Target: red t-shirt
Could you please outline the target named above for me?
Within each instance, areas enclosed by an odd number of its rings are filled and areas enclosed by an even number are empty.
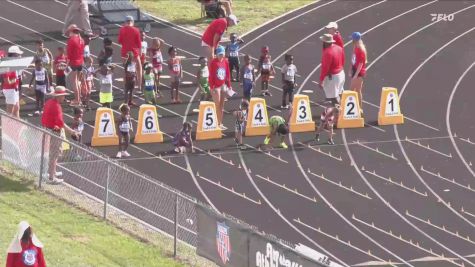
[[[8,90],[17,89],[19,84],[19,82],[17,74],[15,71],[10,71],[12,72],[7,72],[2,75],[2,89],[4,90]],[[7,80],[15,80],[13,81],[15,82],[11,83]]]
[[[225,84],[230,88],[231,87],[230,76],[231,78],[228,59],[224,58],[221,62],[218,58],[214,58],[211,62],[210,66],[209,83],[212,90],[217,87],[219,87]]]
[[[119,32],[118,41],[120,45],[121,43],[121,55],[122,57],[126,57],[128,52],[132,51],[133,52],[135,57],[139,56],[141,53],[141,42],[142,42],[139,29],[133,26],[127,26],[129,25],[121,27],[121,28]]]
[[[209,46],[213,46],[214,48],[217,44],[213,44],[213,41],[215,34],[218,34],[220,37],[218,41],[219,44],[219,42],[222,36],[226,30],[228,26],[228,24],[226,18],[221,18],[215,20],[209,24],[202,37],[202,41],[208,45]]]
[[[44,108],[41,120],[42,124],[42,126],[47,128],[50,129],[54,129],[56,125],[57,127],[62,128],[64,127],[63,115],[62,108],[59,102],[54,98],[47,100],[44,106]]]
[[[365,76],[366,70],[366,55],[364,51],[364,50],[359,47],[355,47],[353,52],[352,59],[352,66],[353,74],[355,73],[359,65],[362,64],[362,67],[359,73],[360,78],[361,77]]]
[[[320,84],[322,84],[325,77],[330,74],[338,74],[343,68],[344,61],[342,56],[343,50],[341,47],[333,44],[329,47],[323,50],[323,52],[321,66]]]
[[[58,65],[61,64],[64,66],[64,63],[67,63],[67,57],[64,55],[60,55],[62,56],[58,56],[54,59],[54,63],[56,76],[65,76],[64,69],[65,71],[65,67],[61,67]]]
[[[47,267],[45,262],[43,253],[41,248],[34,246],[31,242],[27,245],[22,244],[22,251],[19,253],[8,253],[6,263],[6,267]]]
[[[84,64],[84,50],[85,44],[83,38],[78,35],[73,35],[68,39],[67,46],[67,57],[69,60],[69,65],[74,67],[81,66]]]
[[[344,45],[343,40],[341,36],[341,33],[337,31],[333,36],[333,38],[335,42],[335,44],[341,47],[342,48],[344,48]]]

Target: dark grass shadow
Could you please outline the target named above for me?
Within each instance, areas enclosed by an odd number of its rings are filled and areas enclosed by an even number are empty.
[[[14,173],[7,172],[6,170],[1,170],[0,175],[0,193],[11,192],[27,192],[32,191],[34,183],[32,180],[22,179],[16,179],[8,178],[9,175],[14,175]]]

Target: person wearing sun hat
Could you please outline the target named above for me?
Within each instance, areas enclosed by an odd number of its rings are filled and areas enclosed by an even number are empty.
[[[324,90],[327,101],[330,101],[334,104],[339,103],[339,99],[341,94],[342,94],[345,81],[344,66],[343,55],[342,57],[343,49],[339,46],[334,44],[335,42],[331,34],[325,34],[320,37],[323,44],[323,51],[321,63],[321,72],[319,82],[319,87]]]
[[[63,183],[63,180],[56,177],[57,173],[56,170],[58,159],[61,155],[62,142],[61,138],[65,138],[67,132],[73,136],[77,136],[77,132],[72,129],[66,124],[64,123],[63,114],[61,103],[63,103],[66,95],[70,95],[67,92],[65,87],[61,86],[56,86],[54,92],[50,94],[53,98],[46,101],[41,119],[42,126],[50,130],[59,137],[55,137],[51,136],[50,141],[49,158],[50,160],[48,169],[49,175],[48,183],[53,184]]]
[[[7,251],[6,267],[46,267],[46,263],[44,257],[42,249],[43,249],[43,245],[41,242],[33,232],[31,227],[27,221],[21,221],[18,226],[18,230],[10,244]]]
[[[210,23],[205,31],[202,36],[201,41],[201,45],[203,49],[201,56],[207,57],[209,62],[211,62],[215,55],[215,50],[218,46],[224,33],[227,29],[227,28],[238,24],[239,22],[238,18],[233,14],[231,14],[225,18],[221,18],[217,19]]]
[[[11,70],[1,74],[1,80],[0,80],[2,87],[2,92],[5,97],[6,107],[7,113],[8,113],[14,116],[19,117],[20,103],[20,95],[21,83],[22,71]],[[8,57],[11,58],[21,57],[23,53],[18,46],[14,45],[9,47],[7,51],[8,53]]]
[[[327,29],[328,33],[332,35],[336,45],[340,46],[340,47],[344,48],[344,45],[343,40],[341,34],[338,30],[338,24],[335,22],[329,22],[326,26],[325,28]]]
[[[360,32],[353,32],[351,36],[353,43],[354,47],[351,62],[350,78],[351,76],[350,90],[353,90],[357,92],[359,97],[359,102],[361,113],[363,113],[362,108],[362,103],[363,99],[362,92],[364,78],[366,74],[366,70],[367,56],[366,48],[362,40],[361,36],[362,36]]]
[[[227,95],[229,96],[229,89],[232,93],[231,82],[231,75],[227,58],[225,58],[225,48],[222,46],[217,46],[216,53],[217,57],[212,60],[209,66],[209,81],[211,94],[216,106],[218,125],[223,129],[225,129],[223,125],[222,126],[223,120],[224,102]]]

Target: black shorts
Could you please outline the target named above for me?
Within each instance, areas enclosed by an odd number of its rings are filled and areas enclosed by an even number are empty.
[[[62,86],[66,87],[66,77],[64,76],[56,76],[56,86]]]
[[[83,70],[83,66],[81,65],[77,66],[70,66],[71,70],[74,71],[82,71]]]

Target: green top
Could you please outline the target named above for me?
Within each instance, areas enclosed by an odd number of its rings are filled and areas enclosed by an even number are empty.
[[[153,73],[148,74],[144,73],[144,76],[145,90],[149,91],[153,91],[154,89],[154,79],[155,77]]]
[[[278,126],[286,123],[284,118],[280,116],[274,115],[276,116],[272,116],[269,120],[269,124],[272,129],[276,129]]]
[[[209,82],[208,77],[209,79],[209,73],[208,66],[204,66],[198,71],[200,71],[200,75],[199,84],[202,89],[207,93],[209,92]]]

